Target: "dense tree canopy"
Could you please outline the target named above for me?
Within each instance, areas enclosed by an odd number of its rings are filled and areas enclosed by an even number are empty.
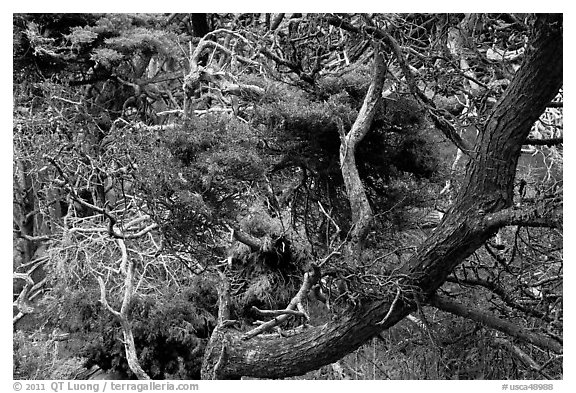
[[[563,22],[561,14],[15,14],[13,18],[13,166],[14,376],[24,378],[86,378],[98,368],[126,378],[189,379],[285,378],[303,375],[307,378],[428,378],[554,379],[562,377],[563,282],[562,233],[563,91]],[[56,343],[60,349],[54,354],[46,348]]]

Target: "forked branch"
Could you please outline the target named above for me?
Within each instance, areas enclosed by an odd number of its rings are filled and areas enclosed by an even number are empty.
[[[311,288],[320,280],[320,271],[318,268],[314,268],[305,274],[303,282],[300,289],[288,305],[285,310],[279,310],[271,312],[270,313],[275,316],[269,321],[245,333],[242,337],[243,340],[247,340],[284,323],[290,316],[296,314],[305,316],[307,321],[309,318],[302,304]]]

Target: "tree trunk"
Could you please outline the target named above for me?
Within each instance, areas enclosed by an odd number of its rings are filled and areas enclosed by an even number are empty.
[[[127,362],[131,370],[136,376],[140,380],[149,380],[150,378],[146,372],[142,368],[139,362],[137,355],[136,348],[133,335],[131,326],[126,317],[122,317],[120,321],[121,323],[124,341],[125,351],[127,359]]]
[[[379,332],[394,325],[417,307],[418,299],[430,297],[444,282],[455,266],[462,262],[495,233],[496,228],[490,215],[512,205],[513,181],[521,147],[534,123],[562,85],[562,15],[545,15],[538,18],[532,43],[523,64],[505,93],[488,118],[477,148],[472,156],[466,178],[454,205],[438,227],[400,271],[397,277],[397,287],[382,295],[382,299],[365,302],[347,314],[322,326],[300,328],[287,338],[276,334],[260,335],[244,341],[239,333],[228,329],[212,339],[208,347],[217,346],[222,349],[204,358],[203,375],[208,375],[218,363],[218,377],[231,379],[246,376],[265,378],[278,378],[299,375],[334,362],[357,348]],[[360,184],[358,179],[346,184],[354,215],[354,194],[350,190],[358,192],[359,212],[368,212],[362,202]],[[343,174],[354,174],[354,168],[343,159]],[[361,110],[356,123],[367,121],[366,113]],[[348,257],[352,267],[359,256],[357,253]],[[374,73],[372,87],[377,85],[378,72]],[[347,154],[354,152],[346,148]]]

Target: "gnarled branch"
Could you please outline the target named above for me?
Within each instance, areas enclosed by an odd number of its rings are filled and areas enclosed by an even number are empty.
[[[364,187],[357,168],[355,155],[357,146],[369,130],[377,108],[382,95],[382,91],[387,70],[380,46],[376,45],[374,52],[374,61],[372,75],[372,80],[356,120],[347,134],[340,123],[340,136],[341,140],[340,151],[340,157],[341,169],[352,214],[351,246],[358,252],[363,246],[363,242],[370,228],[373,215]]]

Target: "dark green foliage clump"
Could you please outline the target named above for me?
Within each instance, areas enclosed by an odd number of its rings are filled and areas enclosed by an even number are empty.
[[[286,86],[281,92],[271,89],[267,92],[275,98],[260,106],[253,121],[264,124],[277,134],[278,142],[287,150],[291,160],[296,163],[304,163],[317,173],[332,181],[340,179],[339,156],[340,142],[337,119],[341,120],[346,132],[350,129],[361,106],[369,78],[361,73],[354,73],[346,78],[328,78],[321,84],[322,90],[329,97],[325,100],[317,100],[313,95],[293,92]],[[423,112],[413,100],[395,95],[383,100],[373,122],[371,131],[359,146],[358,156],[359,166],[364,170],[364,176],[375,178],[398,176],[402,173],[410,173],[416,176],[429,178],[439,169],[434,150],[434,138],[421,131],[426,125]]]
[[[204,348],[215,325],[215,320],[217,296],[212,284],[204,280],[195,280],[195,284],[189,287],[175,288],[168,288],[162,296],[139,296],[134,299],[129,312],[129,316],[141,365],[153,379],[198,379],[200,375],[200,367]],[[122,335],[119,323],[100,303],[97,291],[91,292],[79,290],[60,297],[61,301],[58,314],[50,313],[48,323],[58,323],[59,328],[68,330],[74,337],[91,337],[74,344],[74,351],[87,360],[85,366],[89,368],[94,365],[129,376],[131,375],[125,356],[125,349],[121,339]],[[58,315],[58,321],[53,319]]]
[[[359,110],[368,89],[370,82],[371,71],[369,67],[365,66],[360,66],[338,77],[334,76],[329,76],[322,78],[318,81],[318,89],[317,94],[319,98],[324,99],[332,97],[336,95],[344,95],[356,110]]]
[[[327,198],[342,216],[339,222],[346,228],[348,205],[339,203],[344,197],[339,155],[340,141],[337,118],[341,121],[346,132],[351,128],[361,106],[369,81],[369,73],[361,67],[341,78],[320,79],[319,86],[326,100],[319,100],[318,96],[293,90],[287,86],[268,89],[267,96],[257,109],[253,122],[263,124],[274,137],[269,144],[281,146],[284,154],[280,154],[272,171],[288,175],[288,168],[300,168],[314,180],[309,189],[314,189],[319,200]],[[384,211],[398,202],[400,198],[406,198],[406,188],[420,188],[414,182],[438,182],[445,172],[445,166],[441,162],[442,151],[447,143],[437,130],[429,127],[422,109],[414,100],[399,94],[393,94],[383,99],[378,109],[370,131],[358,146],[356,158],[360,173],[371,196],[375,212]]]

